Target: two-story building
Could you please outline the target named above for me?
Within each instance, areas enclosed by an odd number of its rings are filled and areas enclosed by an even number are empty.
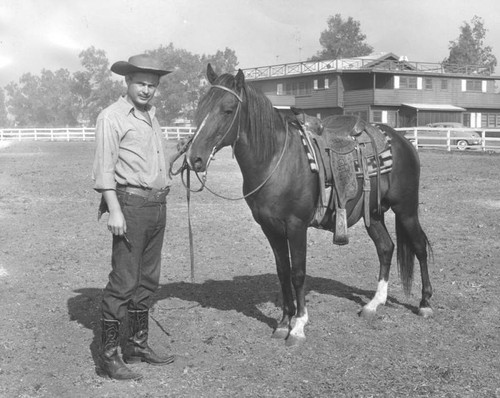
[[[371,56],[349,59],[304,62],[243,69],[248,82],[262,90],[277,108],[293,106],[302,109],[308,114],[322,118],[332,115],[345,114],[355,114],[371,122],[385,123],[395,127],[406,127],[421,126],[435,122],[460,122],[467,126],[475,128],[500,128],[500,96],[499,90],[500,76],[494,76],[490,69],[474,66],[463,67],[441,64],[409,61],[392,53],[375,56]]]

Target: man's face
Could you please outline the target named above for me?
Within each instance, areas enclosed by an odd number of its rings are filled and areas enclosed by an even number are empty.
[[[149,73],[137,72],[126,77],[127,89],[127,98],[137,109],[144,110],[146,106],[152,99],[156,91],[160,79],[158,75],[153,73]]]

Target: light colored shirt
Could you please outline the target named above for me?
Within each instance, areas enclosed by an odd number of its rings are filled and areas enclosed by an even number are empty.
[[[97,118],[95,134],[96,138],[96,148],[93,166],[92,177],[95,183],[93,188],[99,191],[117,188],[115,184],[130,185],[139,187],[160,189],[171,185],[171,181],[168,171],[168,166],[165,161],[162,132],[158,121],[155,117],[155,107],[148,108],[151,123],[127,101],[124,96],[117,101],[103,110]]]

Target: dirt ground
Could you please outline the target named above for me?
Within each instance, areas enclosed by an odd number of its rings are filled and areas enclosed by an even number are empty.
[[[421,222],[434,248],[434,260],[430,272],[435,293],[432,302],[436,316],[426,320],[414,314],[420,298],[420,282],[417,276],[412,297],[405,298],[394,266],[387,303],[372,322],[357,317],[358,310],[374,295],[378,266],[375,250],[361,223],[350,229],[350,244],[343,247],[333,246],[329,232],[309,230],[307,297],[310,322],[306,328],[307,344],[292,349],[285,347],[284,341],[269,338],[281,313],[279,306],[279,288],[270,248],[244,201],[227,201],[205,192],[192,195],[192,216],[197,280],[191,284],[185,190],[177,177],[168,202],[168,232],[165,240],[161,285],[151,318],[151,345],[159,351],[177,354],[176,362],[169,366],[132,365],[145,376],[140,382],[116,382],[101,376],[96,364],[99,335],[99,304],[110,266],[110,237],[104,221],[96,222],[98,196],[92,189],[90,174],[94,146],[92,142],[16,142],[0,149],[0,397],[417,397],[500,397],[500,230],[500,156],[477,153],[421,151]],[[224,150],[210,168],[209,185],[220,194],[235,197],[241,195],[241,175],[229,151]],[[393,218],[388,216],[388,226],[393,233]]]

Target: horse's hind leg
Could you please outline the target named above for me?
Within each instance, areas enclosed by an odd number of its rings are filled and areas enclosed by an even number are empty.
[[[391,264],[394,248],[394,244],[386,228],[384,220],[384,214],[379,219],[371,218],[369,227],[367,227],[367,232],[375,244],[380,264],[378,283],[376,292],[372,300],[363,307],[360,313],[361,316],[367,318],[371,318],[375,315],[377,308],[380,304],[385,304],[388,292],[388,283]]]
[[[286,341],[286,346],[295,346],[303,343],[306,339],[304,329],[308,321],[308,314],[306,306],[305,295],[306,262],[307,242],[307,225],[300,223],[293,226],[289,226],[288,237],[292,267],[292,283],[296,293],[297,311],[295,319],[295,323]]]
[[[420,302],[418,314],[425,317],[429,317],[434,314],[430,305],[430,299],[432,295],[432,288],[429,275],[428,266],[428,251],[431,247],[427,237],[422,228],[418,219],[418,215],[408,216],[400,215],[396,215],[396,229],[398,249],[398,258],[400,265],[402,277],[405,272],[413,272],[413,261],[415,254],[419,262],[421,271],[422,287],[422,298]],[[411,285],[404,290],[409,294]],[[405,270],[405,267],[411,268],[411,271]]]

